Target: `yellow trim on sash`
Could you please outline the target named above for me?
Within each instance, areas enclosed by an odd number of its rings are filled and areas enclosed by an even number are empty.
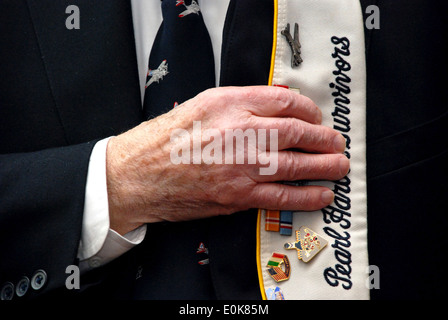
[[[267,300],[264,284],[262,271],[261,260],[261,247],[260,243],[261,229],[261,209],[258,210],[257,226],[257,230],[256,234],[257,238],[257,246],[256,250],[257,260],[257,268],[259,283],[261,294],[263,300]],[[277,36],[278,4],[278,0],[274,0],[274,12],[273,35],[273,41],[271,59],[270,71],[269,76],[268,85],[272,85],[274,70],[276,52],[277,40]]]
[[[278,11],[278,0],[274,0],[274,13],[273,34],[273,41],[271,59],[270,71],[269,76],[268,85],[272,86],[272,83],[274,71],[275,60],[277,43],[277,39]]]
[[[261,222],[261,209],[258,210],[257,227],[257,246],[256,250],[257,260],[257,268],[258,274],[259,284],[261,295],[263,300],[267,300],[267,299],[264,286],[261,263],[261,249],[260,242]]]

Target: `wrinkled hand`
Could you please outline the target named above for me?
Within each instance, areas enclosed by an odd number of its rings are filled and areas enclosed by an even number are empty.
[[[292,186],[276,183],[280,181],[311,180],[335,180],[343,178],[349,170],[349,161],[342,153],[345,148],[345,139],[333,129],[320,125],[322,117],[321,111],[310,99],[286,89],[274,87],[257,86],[253,87],[227,87],[207,90],[170,111],[109,140],[106,165],[111,228],[122,234],[132,230],[145,223],[165,221],[183,221],[233,213],[251,208],[261,208],[277,210],[295,210],[310,211],[320,209],[332,203],[334,195],[331,190],[322,186]],[[259,169],[268,165],[259,163],[249,164],[246,158],[245,164],[209,163],[173,164],[170,154],[180,140],[171,138],[173,131],[181,129],[193,134],[193,121],[201,121],[202,132],[209,128],[218,129],[224,138],[225,129],[257,130],[265,128],[268,136],[271,129],[278,129],[278,150],[266,150],[275,154],[279,167],[273,175],[261,175]],[[202,148],[209,142],[202,142]]]

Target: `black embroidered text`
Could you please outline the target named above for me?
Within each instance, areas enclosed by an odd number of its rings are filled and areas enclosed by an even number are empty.
[[[348,38],[344,37],[341,38],[334,36],[330,40],[335,46],[332,56],[335,60],[335,65],[336,69],[332,72],[336,79],[329,84],[334,98],[334,110],[332,114],[334,122],[333,128],[341,133],[346,138],[346,149],[345,154],[350,160],[350,144],[351,140],[349,134],[351,129],[349,116],[350,112],[350,100],[348,97],[351,91],[349,85],[352,79],[345,73],[351,70],[351,66],[345,58],[350,56],[350,42]],[[329,267],[324,270],[324,278],[329,285],[336,287],[341,283],[342,287],[347,290],[351,289],[353,285],[351,278],[352,267],[351,269],[352,256],[349,250],[351,245],[350,238],[350,233],[347,231],[340,233],[333,227],[328,226],[323,229],[328,236],[334,239],[334,243],[330,246],[334,249],[334,255],[337,262],[333,267]],[[350,219],[351,215],[350,211],[351,207],[350,190],[350,178],[347,176],[342,179],[335,182],[334,190],[335,198],[333,204],[321,210],[323,214],[323,220],[328,225],[332,224],[345,230],[349,230],[351,225]]]

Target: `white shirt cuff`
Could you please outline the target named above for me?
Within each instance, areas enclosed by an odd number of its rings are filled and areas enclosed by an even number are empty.
[[[78,258],[84,266],[82,269],[100,266],[118,257],[139,243],[144,239],[146,232],[146,224],[122,236],[110,228],[109,218],[106,171],[106,154],[107,144],[110,138],[106,138],[97,142],[92,151],[89,164],[86,187],[85,197],[84,212],[81,237],[78,253]]]
[[[106,264],[125,253],[131,249],[135,246],[142,242],[145,236],[147,228],[146,223],[140,227],[122,236],[113,230],[109,229],[104,243],[99,252],[90,258],[80,262],[80,268],[81,272],[82,272],[105,265]]]

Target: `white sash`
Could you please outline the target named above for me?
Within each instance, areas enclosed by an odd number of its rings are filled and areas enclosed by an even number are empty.
[[[323,111],[323,124],[336,129],[346,137],[348,146],[345,152],[351,161],[351,170],[347,177],[336,183],[324,182],[335,191],[335,202],[324,210],[308,213],[296,211],[293,215],[293,231],[291,236],[282,236],[279,232],[265,231],[265,211],[260,209],[258,231],[258,268],[261,289],[264,299],[266,290],[279,287],[287,300],[300,299],[369,299],[368,278],[366,172],[366,151],[365,136],[366,98],[365,51],[362,14],[359,0],[277,0],[276,5],[276,15],[274,49],[270,85],[285,85],[299,89],[302,94],[311,98]],[[296,250],[285,250],[284,243],[295,241],[295,232],[302,226],[307,226],[319,234],[329,242],[308,264],[299,260]],[[275,282],[267,271],[266,265],[274,251],[288,256],[291,268],[290,280]],[[291,35],[294,36],[294,25],[297,21],[299,25],[299,37],[303,62],[297,67],[291,68],[291,48],[281,32],[289,22]]]

